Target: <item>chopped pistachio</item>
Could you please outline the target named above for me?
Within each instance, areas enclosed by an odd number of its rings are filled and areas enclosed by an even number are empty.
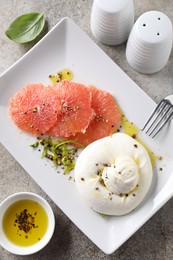
[[[35,148],[37,148],[39,144],[39,142],[37,140],[36,142],[30,145],[30,147]]]
[[[74,169],[75,165],[75,158],[77,150],[77,148],[72,146],[74,143],[80,145],[80,144],[73,140],[54,140],[49,136],[44,138],[41,137],[37,138],[39,140],[34,144],[30,146],[33,147],[38,147],[39,143],[43,148],[42,153],[42,158],[46,158],[52,161],[55,167],[61,166],[64,170],[64,174],[68,174],[70,171]]]
[[[98,214],[102,217],[105,217],[106,215],[107,214],[100,213]]]

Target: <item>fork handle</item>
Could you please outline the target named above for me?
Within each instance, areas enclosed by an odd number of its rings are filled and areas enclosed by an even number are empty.
[[[168,99],[173,105],[173,94],[168,96],[164,99]]]

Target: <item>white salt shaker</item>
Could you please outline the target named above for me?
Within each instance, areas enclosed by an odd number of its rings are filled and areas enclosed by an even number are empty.
[[[161,12],[157,11],[149,11],[140,16],[134,25],[131,32],[127,43],[126,50],[126,57],[129,64],[137,71],[141,73],[148,74],[154,73],[160,71],[167,63],[172,49],[173,39],[173,33],[172,24],[170,20],[166,15]]]
[[[133,26],[134,22],[134,7],[133,0],[94,0],[91,15],[91,30],[96,39],[100,42],[107,45],[118,45],[126,41]]]

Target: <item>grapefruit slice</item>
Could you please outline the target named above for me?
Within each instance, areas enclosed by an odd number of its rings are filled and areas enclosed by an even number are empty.
[[[93,115],[93,110],[91,107],[91,96],[90,92],[87,87],[82,84],[72,82],[67,80],[63,80],[59,83],[55,84],[52,88],[56,95],[54,96],[58,97],[61,102],[61,113],[57,115],[57,120],[53,127],[49,129],[48,134],[52,135],[52,136],[67,137],[75,135],[78,132],[84,132],[88,126],[90,122]]]
[[[121,117],[121,113],[117,103],[113,96],[109,93],[105,91],[98,89],[93,86],[89,87],[89,88],[92,98],[92,107],[94,111],[94,116],[85,132],[86,133],[77,133],[73,139],[85,146],[86,146],[94,141],[112,134],[116,131],[120,123]]]
[[[28,84],[25,88],[18,92],[11,98],[9,106],[9,113],[12,119],[17,126],[21,129],[30,133],[35,134],[33,135],[43,134],[49,130],[49,128],[53,126],[57,119],[57,114],[60,113],[61,105],[59,100],[57,96],[55,96],[54,91],[50,88],[46,87],[41,84]]]

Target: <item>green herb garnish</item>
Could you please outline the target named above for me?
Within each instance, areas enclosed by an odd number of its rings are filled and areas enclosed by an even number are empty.
[[[37,146],[38,148],[39,142],[37,140],[36,142],[30,145],[30,147],[36,148]]]
[[[98,214],[102,217],[108,216],[106,214],[100,213]]]
[[[68,174],[70,171],[74,169],[75,165],[75,159],[76,153],[78,149],[75,147],[71,147],[73,146],[69,145],[74,143],[80,145],[80,144],[73,140],[54,140],[50,137],[45,137],[47,138],[38,138],[38,141],[34,144],[30,146],[34,148],[38,147],[39,143],[41,145],[43,149],[42,154],[42,158],[46,158],[52,161],[55,167],[59,166],[63,167],[64,171],[64,174]]]
[[[29,13],[19,17],[15,20],[13,22],[6,31],[5,33],[7,36],[9,38],[15,42],[18,43],[24,43],[29,42],[33,40],[40,34],[44,27],[45,23],[44,14],[42,13]]]

